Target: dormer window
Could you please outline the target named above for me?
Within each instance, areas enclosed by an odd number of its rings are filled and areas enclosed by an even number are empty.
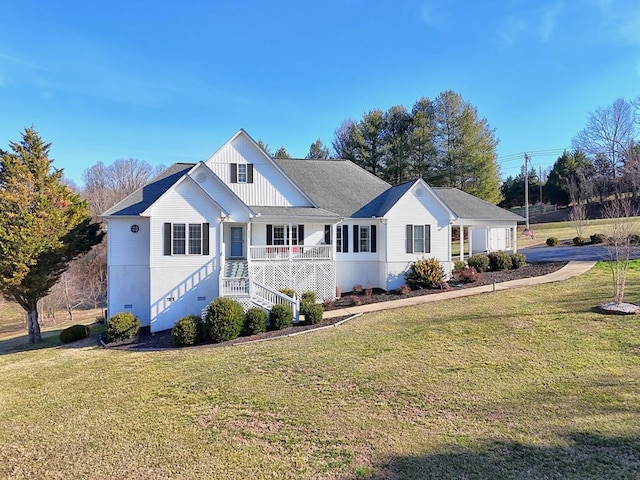
[[[253,164],[249,163],[244,164],[242,163],[230,163],[230,177],[231,183],[253,183]]]

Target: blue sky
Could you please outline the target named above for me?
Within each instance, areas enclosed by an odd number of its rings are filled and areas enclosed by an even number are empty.
[[[204,160],[240,128],[275,148],[284,145],[292,156],[303,157],[317,137],[330,146],[334,130],[347,118],[359,120],[366,111],[401,104],[409,109],[422,95],[432,99],[445,90],[455,90],[478,109],[499,138],[498,155],[503,175],[519,173],[523,151],[531,154],[533,167],[549,167],[585,123],[589,112],[623,97],[629,100],[640,96],[640,3],[636,0],[489,0],[484,2],[445,0],[413,0],[240,1],[54,1],[20,0],[0,4],[3,31],[0,40],[0,148],[20,138],[21,130],[32,124],[51,145],[55,166],[80,185],[83,170],[100,161],[107,164],[121,158],[138,158],[154,165]]]

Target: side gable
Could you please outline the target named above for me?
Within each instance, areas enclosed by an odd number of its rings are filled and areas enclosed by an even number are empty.
[[[240,130],[205,162],[208,167],[247,205],[276,206],[291,206],[308,207],[315,206],[311,200],[280,168],[256,143],[244,130]],[[237,173],[237,165],[251,165],[247,169],[248,174],[247,182],[239,183]]]
[[[195,163],[176,163],[168,168],[148,183],[141,187],[109,209],[101,215],[102,217],[119,216],[139,216],[156,202],[169,189],[194,167]]]

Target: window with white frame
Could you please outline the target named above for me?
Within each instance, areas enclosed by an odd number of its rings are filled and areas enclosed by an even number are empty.
[[[209,223],[164,223],[164,255],[209,255]]]
[[[237,167],[237,179],[238,183],[247,183],[247,165],[245,164],[238,164]]]
[[[343,226],[339,225],[336,229],[336,251],[338,252],[342,252],[342,246],[343,242],[342,233],[342,227]]]
[[[431,253],[430,230],[430,225],[414,225],[408,224],[406,227],[406,253]]]
[[[273,225],[273,245],[289,245],[291,239],[291,245],[298,245],[298,230],[297,225],[293,225],[290,230],[288,226],[282,225]]]
[[[359,231],[359,252],[370,252],[370,226],[360,226]]]

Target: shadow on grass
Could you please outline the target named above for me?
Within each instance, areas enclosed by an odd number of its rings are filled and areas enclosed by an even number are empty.
[[[65,328],[54,329],[41,332],[43,340],[35,344],[29,343],[28,335],[26,334],[0,340],[0,355],[12,354],[13,353],[37,350],[56,347],[69,348],[83,348],[89,346],[97,345],[98,341],[98,336],[104,329],[104,325],[97,322],[89,325],[91,329],[91,335],[85,339],[70,343],[64,345],[60,340],[59,335]]]
[[[351,478],[372,480],[395,479],[558,479],[640,479],[640,437],[618,437],[579,432],[573,432],[563,437],[563,445],[545,447],[525,445],[513,442],[488,441],[476,449],[453,448],[447,452],[424,456],[412,457],[394,457],[380,465],[375,465],[369,470],[363,469]]]

